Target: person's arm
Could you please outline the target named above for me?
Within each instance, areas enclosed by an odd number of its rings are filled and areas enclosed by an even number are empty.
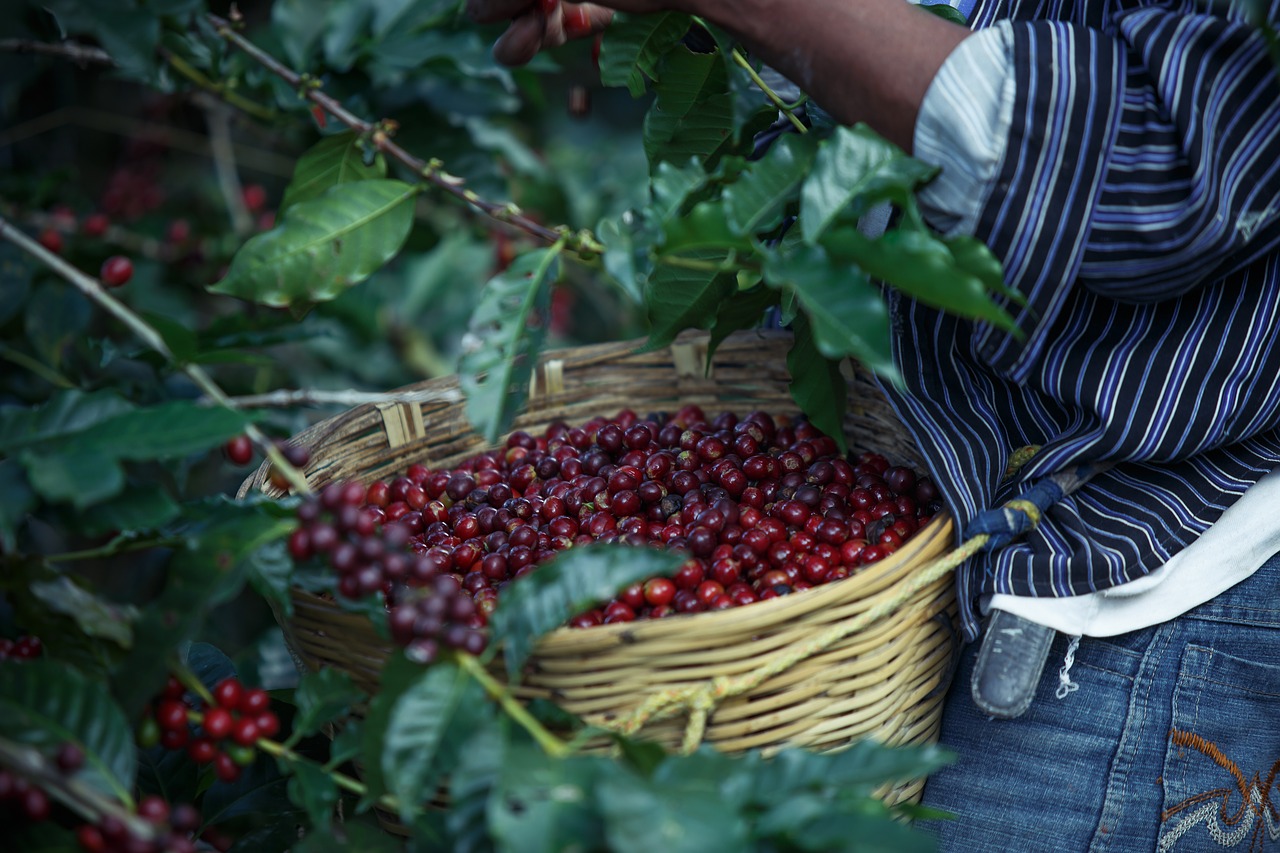
[[[910,152],[915,121],[928,86],[949,53],[970,31],[912,6],[904,0],[683,0],[662,4],[647,0],[615,0],[607,4],[560,4],[550,16],[543,14],[538,3],[527,0],[468,0],[468,11],[479,22],[513,20],[509,29],[495,46],[495,56],[509,64],[525,63],[543,48],[565,42],[565,14],[585,12],[593,30],[603,29],[614,11],[647,12],[669,8],[703,17],[741,39],[753,55],[791,79],[843,124],[866,123],[899,146]]]

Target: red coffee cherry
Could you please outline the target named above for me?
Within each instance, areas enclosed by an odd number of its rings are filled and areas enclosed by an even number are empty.
[[[117,255],[108,258],[103,264],[100,271],[100,278],[105,286],[111,288],[121,287],[131,279],[133,272],[133,265],[131,260],[124,256]]]

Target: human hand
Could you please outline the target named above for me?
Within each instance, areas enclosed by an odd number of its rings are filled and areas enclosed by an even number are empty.
[[[672,3],[655,0],[609,0],[607,5],[592,3],[564,3],[557,0],[467,0],[467,13],[476,23],[492,23],[507,20],[511,22],[507,30],[495,43],[493,51],[496,59],[506,65],[521,65],[527,63],[541,50],[560,46],[568,40],[592,35],[603,30],[611,20],[615,11],[642,13],[658,11],[672,7]]]

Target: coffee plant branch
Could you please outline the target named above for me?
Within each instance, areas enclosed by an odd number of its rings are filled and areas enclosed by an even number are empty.
[[[362,798],[367,797],[368,789],[364,784],[356,779],[297,753],[286,744],[260,736],[252,743],[255,748],[279,760],[292,765],[308,765],[322,771],[339,787]],[[179,661],[174,661],[171,668],[176,678],[189,690],[200,698],[208,708],[217,704],[209,689],[192,671]],[[389,792],[376,800],[379,806],[393,812],[400,812],[400,800]],[[193,710],[187,717],[198,726],[204,722],[203,714]]]
[[[55,42],[44,42],[27,39],[8,38],[0,40],[0,51],[16,53],[30,53],[66,59],[84,68],[90,65],[101,65],[114,66],[116,63],[106,51],[99,48],[70,41]]]
[[[323,92],[316,78],[295,72],[242,36],[228,20],[209,13],[207,18],[218,35],[242,51],[265,68],[298,90],[300,96],[314,103],[349,128],[369,139],[378,150],[405,166],[433,186],[455,197],[491,218],[511,225],[549,244],[565,238],[567,247],[576,254],[590,257],[603,253],[604,247],[587,231],[567,235],[563,229],[549,228],[523,215],[514,204],[489,201],[467,188],[464,179],[445,172],[439,160],[424,160],[408,152],[391,139],[396,124],[386,120],[374,123],[363,120],[346,109],[341,102]]]
[[[155,825],[139,817],[133,810],[132,799],[128,791],[120,791],[123,802],[115,800],[64,772],[50,761],[35,747],[0,738],[0,766],[13,770],[90,823],[100,823],[105,817],[113,817],[126,826],[134,837],[158,843],[161,838]]]
[[[108,52],[100,48],[71,41],[55,42],[41,42],[35,40],[10,38],[0,40],[0,52],[39,54],[66,59],[83,68],[93,65],[115,67],[117,63]],[[229,104],[261,120],[268,121],[275,118],[275,111],[250,100],[219,83],[208,78],[197,69],[171,51],[162,47],[157,51],[172,68],[200,88],[224,100]]]
[[[365,392],[354,390],[325,391],[310,389],[282,389],[262,394],[231,397],[225,401],[232,407],[243,410],[265,408],[289,408],[307,405],[323,406],[328,405],[347,407],[370,404],[389,403],[459,402],[464,398],[460,391]],[[202,402],[214,402],[206,398],[202,398]]]
[[[43,263],[122,323],[147,346],[151,348],[184,373],[217,405],[232,409],[228,396],[199,365],[183,363],[176,357],[158,332],[133,311],[106,291],[100,283],[42,246],[4,218],[0,216],[0,238],[8,241]],[[301,472],[287,461],[282,453],[275,445],[256,425],[248,423],[244,431],[283,474],[297,494],[310,494],[312,490]]]

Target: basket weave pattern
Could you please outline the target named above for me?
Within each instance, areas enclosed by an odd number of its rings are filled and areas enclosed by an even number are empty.
[[[578,630],[560,629],[545,637],[532,655],[517,696],[547,698],[594,724],[618,725],[654,692],[746,673],[827,629],[895,596],[917,569],[944,554],[953,545],[952,524],[943,512],[890,557],[843,581],[738,608]],[[798,746],[831,751],[868,736],[890,743],[918,743],[936,738],[942,698],[955,646],[953,584],[944,576],[916,592],[893,614],[798,662],[743,694],[725,699],[711,714],[703,739],[724,751]],[[733,335],[718,347],[710,371],[705,371],[706,335],[684,335],[668,349],[638,354],[634,344],[607,344],[546,353],[535,369],[530,398],[514,428],[537,432],[556,421],[576,423],[629,408],[642,415],[697,403],[711,416],[722,411],[797,413],[788,391],[787,334],[750,332]],[[398,477],[414,461],[436,468],[452,465],[488,447],[467,423],[454,378],[413,385],[413,390],[435,391],[454,400],[362,406],[315,425],[294,439],[311,447],[313,458],[305,473],[316,489],[334,480]],[[372,692],[389,649],[362,615],[345,612],[328,599],[295,588],[293,617],[281,620],[288,643],[307,668],[339,667]],[[850,402],[845,429],[852,450],[880,452],[896,464],[921,465],[917,450],[870,379],[856,372],[849,379]],[[673,749],[680,745],[685,721],[671,717],[646,722],[639,734]],[[264,465],[240,490],[270,489]],[[915,786],[899,790],[894,800],[919,793]]]

